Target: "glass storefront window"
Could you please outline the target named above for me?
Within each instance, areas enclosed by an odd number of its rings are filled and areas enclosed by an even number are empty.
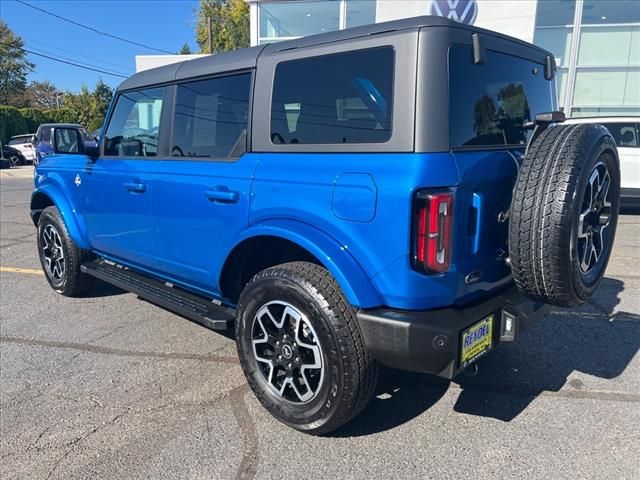
[[[376,0],[347,0],[346,5],[346,26],[347,28],[371,24],[375,23],[376,17]]]
[[[584,66],[613,65],[618,66],[631,64],[640,66],[640,26],[584,26],[581,31],[580,46],[578,58],[578,66]]]
[[[298,37],[338,30],[340,26],[340,2],[336,0],[326,1],[306,1],[263,3],[259,3],[259,37],[262,42],[266,39],[278,39]]]
[[[566,97],[566,93],[568,74],[568,68],[558,68],[557,73],[557,81],[558,105],[562,111]]]
[[[640,68],[621,68],[591,69],[584,69],[578,68],[576,75],[576,83],[573,104],[577,107],[610,107],[627,106],[640,108]]]
[[[576,2],[575,0],[539,0],[537,5],[536,22],[536,26],[560,26],[573,25],[574,21]]]
[[[535,44],[553,53],[557,63],[560,66],[564,66],[569,64],[569,59],[571,47],[572,35],[572,28],[562,27],[555,27],[551,28],[537,28],[535,32]]]
[[[628,24],[640,22],[640,6],[638,0],[584,0],[582,16],[582,25],[597,24]]]

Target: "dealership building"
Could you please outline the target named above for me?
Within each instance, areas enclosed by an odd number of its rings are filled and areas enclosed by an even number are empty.
[[[619,116],[640,115],[640,0],[292,0],[286,1],[248,0],[250,8],[252,46],[368,24],[421,15],[437,15],[507,34],[538,45],[552,52],[555,56],[558,69],[559,106],[570,116]]]

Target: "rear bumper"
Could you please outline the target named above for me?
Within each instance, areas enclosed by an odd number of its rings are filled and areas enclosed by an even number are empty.
[[[534,321],[548,313],[551,307],[541,302],[536,302],[523,295],[514,286],[483,302],[460,308],[449,308],[427,311],[404,311],[387,309],[361,310],[357,314],[367,350],[381,363],[397,369],[433,374],[450,379],[460,373],[459,356],[462,331],[476,322],[493,313],[496,320],[493,334],[494,348],[502,341],[511,341]],[[515,318],[515,327],[509,335],[503,333],[503,310]]]

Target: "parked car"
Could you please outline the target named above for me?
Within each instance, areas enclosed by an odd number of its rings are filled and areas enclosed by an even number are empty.
[[[94,139],[90,136],[82,125],[69,123],[46,123],[39,126],[35,135],[36,151],[36,164],[40,162],[45,157],[54,153],[54,150],[52,144],[52,132],[54,128],[58,127],[62,128],[66,127],[76,129],[82,135],[84,143],[91,144],[97,144]]]
[[[625,206],[640,207],[640,117],[585,117],[583,118],[571,118],[566,120],[566,123],[572,124],[593,123],[604,125],[610,132],[616,142],[620,158],[621,178],[621,204]]]
[[[620,176],[616,144],[604,126],[563,124],[564,116],[557,109],[553,54],[514,38],[437,17],[420,17],[355,28],[188,61],[137,73],[119,85],[107,117],[99,148],[85,143],[83,130],[70,126],[51,127],[54,153],[37,166],[31,209],[44,276],[56,292],[70,297],[87,291],[97,277],[216,330],[234,327],[240,363],[256,398],[281,422],[307,433],[322,434],[338,428],[361,411],[374,393],[378,364],[453,378],[504,342],[513,341],[526,326],[549,311],[550,305],[575,306],[585,302],[599,285],[611,251],[618,219]]]
[[[25,160],[23,156],[21,151],[11,146],[7,145],[2,145],[2,159],[5,161],[2,163],[8,166],[2,168],[7,168],[14,167],[25,164]]]
[[[26,162],[34,163],[36,156],[35,148],[34,144],[35,136],[34,134],[26,134],[14,136],[9,140],[8,145],[20,151],[22,158],[22,164],[26,164]]]

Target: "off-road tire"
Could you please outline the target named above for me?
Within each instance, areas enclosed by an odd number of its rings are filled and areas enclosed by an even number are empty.
[[[49,206],[44,209],[40,215],[38,222],[37,233],[38,252],[40,260],[46,279],[55,291],[65,296],[77,296],[90,290],[94,284],[94,278],[81,272],[80,266],[96,257],[88,250],[80,248],[75,244],[70,236],[64,221],[57,207]],[[48,225],[52,226],[59,236],[61,242],[65,265],[63,275],[59,278],[55,278],[47,267],[44,248],[45,244],[44,233]]]
[[[620,172],[618,155],[614,140],[606,128],[592,124],[552,126],[542,133],[531,145],[525,157],[516,182],[509,221],[509,252],[513,276],[517,287],[528,296],[547,303],[567,307],[579,305],[586,301],[600,283],[609,260],[618,218],[620,187]],[[610,207],[607,243],[592,270],[586,273],[581,271],[577,245],[578,227],[586,191],[590,186],[590,176],[600,163],[606,167],[610,177]]]
[[[377,382],[378,368],[376,362],[366,350],[354,310],[348,302],[332,275],[325,269],[315,264],[304,262],[291,262],[264,270],[255,275],[242,292],[237,309],[236,340],[240,362],[250,387],[260,402],[274,417],[291,427],[310,434],[321,435],[337,429],[362,411],[372,397]],[[259,367],[252,346],[252,327],[256,314],[262,306],[274,301],[288,302],[306,316],[317,335],[323,360],[324,376],[313,399],[303,404],[294,403],[278,395],[269,384]]]

